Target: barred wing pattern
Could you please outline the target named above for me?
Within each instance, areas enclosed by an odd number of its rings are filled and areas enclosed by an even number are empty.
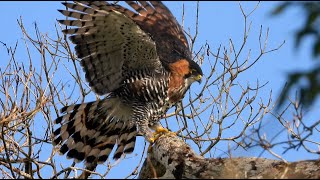
[[[94,5],[89,2],[75,2],[75,4],[71,3],[62,3],[67,7],[77,11],[65,10],[59,10],[64,16],[75,18],[75,20],[59,20],[60,23],[69,26],[78,26],[75,28],[62,30],[66,34],[71,34],[70,39],[76,45],[75,48],[78,58],[81,58],[81,64],[86,74],[86,78],[90,85],[97,94],[102,95],[117,89],[128,72],[133,70],[147,68],[156,70],[162,66],[158,58],[154,41],[131,20],[124,15],[118,12],[113,10],[113,6],[106,4],[100,7]]]
[[[160,2],[155,1],[147,2],[140,1],[136,2],[130,1],[126,2],[134,11],[121,6],[100,1],[83,1],[71,3],[63,3],[68,10],[59,10],[62,14],[73,19],[58,20],[62,24],[73,28],[62,30],[64,34],[70,35],[70,39],[75,45],[76,54],[81,60],[81,64],[84,70],[86,78],[94,92],[100,95],[107,95],[104,99],[92,102],[67,106],[61,109],[62,115],[56,119],[55,123],[62,125],[52,133],[54,137],[53,145],[61,144],[60,152],[63,154],[67,153],[67,157],[80,161],[84,160],[88,165],[95,162],[102,163],[106,160],[116,144],[117,148],[113,157],[117,160],[124,153],[131,153],[134,149],[137,132],[137,126],[140,127],[143,120],[133,121],[134,110],[138,108],[134,103],[125,103],[133,95],[128,93],[126,97],[113,96],[115,91],[129,92],[133,89],[124,89],[123,83],[127,81],[134,83],[133,87],[137,89],[137,95],[141,92],[149,92],[143,95],[145,99],[147,95],[154,93],[160,101],[155,101],[151,107],[155,107],[152,112],[163,110],[163,100],[167,98],[168,82],[168,75],[172,69],[169,65],[182,59],[187,60],[190,66],[200,69],[191,59],[191,53],[185,36],[181,27],[167,8]],[[143,83],[146,79],[156,77],[146,77],[146,74],[158,74],[162,79],[162,83],[154,82],[160,87],[152,86],[147,90]],[[188,68],[182,72],[189,72]],[[145,113],[138,116],[144,117]]]
[[[192,59],[192,57],[186,37],[182,28],[170,11],[162,2],[158,1],[148,1],[150,2],[142,1],[135,2],[133,1],[126,1],[129,6],[134,9],[137,13],[133,12],[128,9],[118,5],[114,5],[114,8],[118,11],[124,14],[138,24],[142,30],[150,34],[150,35],[155,42],[156,43],[158,55],[165,68],[167,68],[168,64],[176,62],[181,57]],[[92,4],[99,6],[102,2],[92,2]]]

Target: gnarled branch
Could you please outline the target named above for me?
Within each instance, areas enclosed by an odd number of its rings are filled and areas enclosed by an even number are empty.
[[[257,178],[261,179],[270,178],[279,178],[283,179],[288,178],[320,178],[320,160],[310,160],[288,163],[281,161],[262,158],[244,158],[204,158],[196,154],[186,143],[177,136],[169,135],[163,135],[158,138],[149,154],[147,159],[144,163],[140,173],[139,178],[143,179],[148,178],[188,178],[192,179],[241,178]]]

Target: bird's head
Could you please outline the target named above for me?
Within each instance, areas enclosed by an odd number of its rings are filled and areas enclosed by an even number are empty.
[[[183,77],[184,80],[186,84],[186,87],[189,87],[192,83],[196,81],[200,83],[203,75],[203,73],[199,65],[193,61],[183,58],[171,64],[170,63],[169,67],[172,73],[177,75],[178,76]]]
[[[186,75],[185,73],[185,78],[188,82],[188,84],[190,84],[196,81],[200,84],[202,79],[203,74],[202,70],[198,64],[191,60],[187,61],[189,62],[189,71]]]

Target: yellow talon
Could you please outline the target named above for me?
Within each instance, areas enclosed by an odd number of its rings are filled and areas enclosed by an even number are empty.
[[[148,140],[150,143],[151,144],[153,144],[156,139],[153,137]]]
[[[153,134],[157,134],[156,135],[161,133],[165,134],[164,133],[168,135],[172,135],[176,136],[177,134],[174,132],[168,130],[168,129],[162,127],[158,127],[160,128],[157,128],[155,133]]]
[[[170,135],[168,136],[172,135],[174,136],[178,135],[174,132],[168,130],[168,129],[161,127],[156,127],[158,128],[154,129],[155,131],[152,136],[154,137],[148,139],[149,143],[150,143],[148,149],[148,153],[151,153],[152,149],[152,146],[155,141],[162,135]]]
[[[170,135],[177,136],[177,133],[175,132],[170,131],[166,134]]]
[[[153,133],[153,140],[154,140],[153,142],[157,140],[161,135],[170,135],[168,136],[172,135],[174,136],[178,135],[174,132],[168,130],[168,129],[161,127],[158,128],[154,130],[156,131]]]
[[[160,127],[156,129],[156,133],[166,133],[171,132],[167,129],[162,127]]]

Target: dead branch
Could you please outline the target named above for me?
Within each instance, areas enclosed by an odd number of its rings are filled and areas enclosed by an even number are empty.
[[[149,161],[145,160],[145,161],[138,177],[142,179],[153,178],[172,178],[179,179],[183,178],[190,179],[247,179],[251,178],[258,179],[286,179],[290,178],[303,179],[320,179],[320,160],[310,160],[288,163],[278,160],[274,160],[262,158],[256,158],[252,157],[246,158],[245,157],[241,158],[204,158],[194,152],[189,145],[176,136],[168,135],[162,135],[157,140],[148,156]],[[152,169],[156,169],[156,175],[154,174]]]

